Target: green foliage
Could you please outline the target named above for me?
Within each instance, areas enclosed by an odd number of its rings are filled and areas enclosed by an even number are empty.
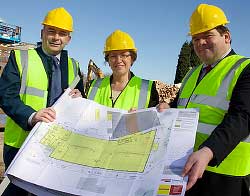
[[[181,83],[184,77],[189,70],[194,67],[200,64],[201,63],[199,59],[195,53],[193,47],[192,42],[190,42],[186,41],[182,46],[179,56],[176,72],[174,83],[174,84]]]

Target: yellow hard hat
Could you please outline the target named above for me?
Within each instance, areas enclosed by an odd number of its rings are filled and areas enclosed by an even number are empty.
[[[193,13],[190,19],[190,30],[189,35],[193,36],[193,35],[207,31],[213,29],[218,26],[228,24],[229,22],[226,17],[225,13],[220,8],[213,5],[203,4],[199,4]]]
[[[135,46],[134,41],[131,36],[127,33],[120,30],[115,30],[111,35],[110,34],[106,40],[106,42],[104,48],[104,53],[106,53],[110,51],[121,50],[131,50],[135,52],[137,52],[137,48]]]
[[[50,11],[49,11],[45,17],[43,22],[42,23],[43,25],[47,25],[55,27],[71,32],[73,31],[73,20],[71,15],[62,7],[54,9]]]

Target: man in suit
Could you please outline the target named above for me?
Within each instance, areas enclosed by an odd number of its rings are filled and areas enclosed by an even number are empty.
[[[73,20],[71,15],[63,8],[57,8],[48,12],[44,19],[41,34],[42,44],[35,49],[25,50],[12,50],[0,80],[0,106],[8,116],[5,128],[4,143],[4,159],[5,167],[8,167],[32,128],[38,122],[52,122],[56,117],[56,113],[52,106],[55,102],[76,77],[80,76],[80,71],[78,62],[68,56],[67,51],[62,49],[70,42],[71,38],[70,34],[73,30]],[[5,191],[3,195],[27,195],[27,192],[11,184],[10,184]],[[70,94],[72,97],[84,96],[83,82],[80,80],[76,89],[72,90]]]
[[[224,195],[231,196],[250,196],[249,188],[250,184],[250,104],[249,100],[250,92],[250,59],[236,53],[231,47],[231,40],[232,35],[227,26],[229,22],[223,10],[217,6],[205,4],[199,4],[190,17],[190,33],[195,52],[203,63],[189,71],[183,80],[180,91],[176,98],[170,106],[181,108],[199,108],[199,119],[195,144],[195,150],[189,157],[183,170],[183,176],[189,176],[185,196],[220,196]]]

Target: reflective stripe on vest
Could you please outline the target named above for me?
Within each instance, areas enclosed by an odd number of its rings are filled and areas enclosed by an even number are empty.
[[[187,81],[192,74],[196,72],[200,72],[201,68],[202,70],[202,65],[198,66],[193,68],[194,69],[189,70],[187,74],[185,76],[182,82],[182,83],[181,87],[179,91],[180,93],[179,93],[180,95],[182,91]],[[186,107],[186,106],[188,102],[189,98],[181,98],[179,97],[177,101],[177,105],[181,107]]]
[[[218,125],[213,125],[199,122],[198,125],[197,129],[198,131],[198,132],[208,135],[210,135],[217,126]],[[248,137],[243,140],[245,142],[246,142],[250,143],[250,134]]]
[[[47,96],[48,82],[47,75],[42,62],[37,52],[33,48],[28,50],[15,50],[15,56],[20,76],[21,80],[20,97],[23,102],[31,107],[36,110],[46,107],[47,100]],[[10,118],[8,117],[6,122],[4,142],[8,145],[13,147],[20,148],[22,144],[26,138],[29,132],[24,130],[19,126]],[[68,62],[68,71],[70,76],[68,81],[69,85],[73,80],[75,76],[76,71],[75,65],[69,57]]]
[[[99,78],[94,81],[92,82],[94,82],[93,86],[89,92],[88,99],[93,100],[94,100],[95,96],[100,85],[102,81],[102,80],[103,79]]]
[[[182,81],[182,84],[180,88],[179,92],[181,92],[184,86],[184,85],[191,75],[196,71],[197,71],[201,70],[202,66],[197,66],[193,68],[194,69],[189,70],[185,76]]]
[[[147,104],[146,106],[147,101],[147,97],[149,84],[149,80],[142,79],[141,87],[140,92],[138,103],[138,107],[136,108],[140,109],[147,108]]]
[[[222,120],[229,107],[229,101],[231,98],[234,87],[241,73],[250,62],[250,60],[238,55],[234,55],[227,57],[217,64],[215,68],[209,72],[197,86],[193,85],[198,79],[199,72],[192,72],[196,75],[191,75],[187,78],[180,94],[180,98],[178,107],[188,107],[186,108],[194,107],[200,109],[200,115],[196,140],[195,149],[197,149],[207,138]],[[246,137],[237,146],[222,162],[218,167],[207,167],[207,170],[217,173],[235,176],[245,176],[250,174],[250,136]],[[187,85],[190,89],[186,89]],[[247,153],[243,155],[242,153]]]
[[[78,62],[73,59],[75,58],[68,58],[68,71],[69,69],[68,73],[69,83],[67,84],[71,84],[72,81],[73,83],[74,78],[76,78],[78,76],[79,64]]]
[[[128,110],[132,108],[139,108],[137,109],[147,108],[149,103],[150,96],[152,85],[152,81],[147,80],[139,78],[140,77],[133,76],[125,88],[121,93],[117,99],[114,106],[116,108],[124,109]],[[103,78],[105,79],[98,79],[93,81],[89,90],[88,97],[88,99],[90,99],[107,106],[112,107],[112,100],[110,99],[111,93],[110,82],[110,78],[108,77]],[[127,103],[121,104],[122,100],[120,99],[125,99],[122,101],[127,101]]]

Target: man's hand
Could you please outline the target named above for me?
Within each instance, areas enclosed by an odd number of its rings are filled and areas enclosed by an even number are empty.
[[[73,98],[82,97],[82,96],[81,92],[77,89],[74,89],[70,91],[69,95]]]
[[[31,121],[32,126],[33,126],[38,122],[53,122],[55,120],[56,116],[56,111],[51,107],[47,107],[49,108],[45,108],[40,110],[36,112]]]
[[[170,107],[171,106],[167,103],[159,103],[156,107],[158,111],[158,112],[162,112],[166,109],[169,109]]]
[[[130,110],[128,110],[128,113],[131,113],[136,111],[138,109],[136,108],[130,108]]]
[[[184,176],[188,175],[188,181],[186,190],[189,190],[196,182],[198,178],[201,178],[208,164],[213,157],[213,152],[208,147],[204,147],[199,150],[195,152],[192,153],[189,157],[184,167],[182,174],[182,176]]]

